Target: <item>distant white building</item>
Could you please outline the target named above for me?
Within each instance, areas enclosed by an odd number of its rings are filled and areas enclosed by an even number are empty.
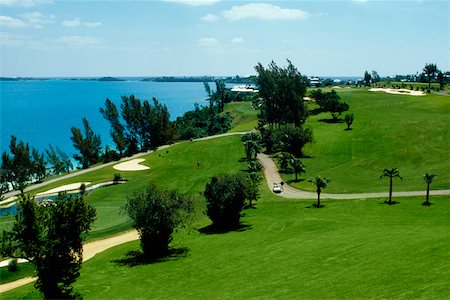
[[[319,86],[321,83],[321,81],[319,77],[311,77],[310,80],[310,86],[313,87]]]
[[[240,85],[238,86],[234,86],[231,88],[231,92],[248,93],[257,93],[260,91],[258,90],[257,90],[255,86],[249,85]]]

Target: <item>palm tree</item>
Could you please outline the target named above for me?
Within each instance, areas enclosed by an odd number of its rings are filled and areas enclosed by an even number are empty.
[[[435,64],[429,63],[431,64],[425,64],[425,66],[423,69],[424,73],[427,75],[428,79],[428,92],[430,92],[431,85],[431,81],[437,71],[438,71],[437,68],[436,64]]]
[[[423,175],[424,179],[427,184],[426,200],[424,204],[424,205],[429,206],[431,203],[430,204],[429,199],[430,185],[435,177],[437,177],[437,175],[435,174],[431,174],[427,173]]]
[[[311,184],[316,186],[316,191],[318,196],[317,203],[316,207],[318,208],[321,206],[320,201],[320,196],[322,189],[326,188],[329,185],[327,184],[331,181],[329,179],[320,177],[321,176],[317,176],[313,179],[309,179],[308,182],[312,183]]]
[[[393,178],[396,177],[400,178],[401,181],[402,179],[402,177],[400,176],[398,168],[393,168],[391,169],[384,169],[380,177],[380,179],[384,177],[388,177],[390,178],[390,182],[389,199],[388,204],[391,205],[392,203],[392,186]]]
[[[295,175],[295,181],[299,180],[298,179],[298,174],[300,173],[304,173],[306,170],[306,168],[302,162],[299,158],[292,158],[289,162],[290,165],[294,171]]]

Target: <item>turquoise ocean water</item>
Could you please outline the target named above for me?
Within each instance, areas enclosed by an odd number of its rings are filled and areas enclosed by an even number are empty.
[[[111,99],[118,107],[121,102],[121,96],[133,94],[141,100],[151,100],[154,96],[161,102],[167,105],[172,119],[173,119],[194,108],[194,104],[206,105],[206,94],[203,87],[203,83],[168,83],[133,81],[117,81],[109,82],[78,80],[60,80],[0,81],[0,152],[7,151],[9,146],[10,136],[14,135],[41,151],[48,148],[49,143],[59,147],[70,156],[76,152],[72,145],[70,128],[74,126],[82,128],[81,120],[83,116],[87,118],[95,132],[101,135],[103,146],[113,144],[109,135],[109,126],[99,112],[99,108],[103,106],[106,98]]]

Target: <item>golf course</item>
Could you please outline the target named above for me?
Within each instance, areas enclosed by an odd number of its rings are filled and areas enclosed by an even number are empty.
[[[186,228],[176,231],[170,244],[171,256],[148,263],[139,259],[139,240],[124,243],[106,250],[83,263],[79,278],[72,286],[86,299],[197,299],[384,298],[407,299],[415,298],[438,299],[450,298],[450,264],[450,196],[430,196],[431,206],[423,206],[424,197],[397,197],[395,205],[385,205],[386,198],[339,200],[323,199],[324,208],[313,208],[314,199],[288,199],[274,193],[263,178],[259,184],[259,198],[254,207],[243,211],[240,229],[224,233],[205,233],[204,229],[211,222],[204,213],[206,206],[204,194],[205,186],[213,176],[235,172],[247,172],[246,152],[241,139],[243,132],[252,131],[258,125],[257,112],[249,102],[233,102],[225,105],[225,111],[233,117],[233,126],[229,135],[175,143],[141,156],[141,170],[118,171],[113,164],[94,171],[55,182],[30,191],[32,195],[70,184],[88,182],[92,185],[112,180],[117,173],[126,182],[91,190],[84,199],[97,211],[97,218],[86,240],[90,242],[112,237],[132,230],[131,221],[123,211],[127,197],[143,189],[151,182],[163,188],[193,195],[195,206],[195,220]],[[342,101],[348,103],[355,119],[349,131],[344,121],[333,122],[329,113],[317,111],[318,105],[312,101],[307,104],[310,114],[304,126],[312,129],[314,140],[303,148],[306,171],[296,180],[293,172],[281,172],[281,177],[286,184],[301,190],[315,192],[315,187],[308,180],[320,175],[331,180],[323,193],[346,194],[389,191],[389,180],[381,177],[384,168],[398,168],[402,179],[394,179],[394,191],[425,191],[426,184],[422,176],[426,173],[438,174],[431,184],[431,190],[450,189],[450,162],[447,157],[450,146],[450,97],[433,93],[422,96],[396,95],[354,87],[335,89]],[[30,283],[1,294],[2,299],[39,299],[43,296]],[[4,284],[34,273],[30,264],[20,264],[18,272],[9,272],[6,267],[0,268],[0,283]],[[0,231],[11,229],[15,216],[0,216]]]

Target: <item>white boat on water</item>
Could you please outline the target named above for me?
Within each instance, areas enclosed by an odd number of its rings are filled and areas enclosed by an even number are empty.
[[[258,90],[257,90],[255,86],[249,85],[237,85],[239,86],[234,86],[231,88],[231,92],[249,93],[256,93],[260,91]]]

